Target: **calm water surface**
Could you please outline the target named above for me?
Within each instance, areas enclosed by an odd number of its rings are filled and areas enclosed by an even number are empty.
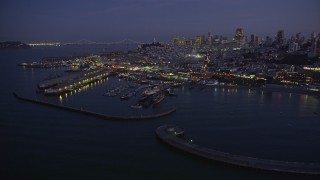
[[[36,48],[25,50],[4,50],[0,51],[1,68],[0,105],[1,118],[0,123],[0,160],[3,172],[0,176],[1,179],[179,179],[291,179],[314,179],[316,177],[275,173],[241,168],[209,161],[193,156],[172,148],[161,142],[156,138],[154,130],[159,126],[165,124],[176,124],[186,129],[187,136],[200,145],[235,154],[270,159],[291,161],[320,162],[320,102],[319,97],[298,94],[261,92],[243,88],[219,88],[211,87],[203,90],[184,88],[176,89],[178,97],[168,97],[156,108],[150,108],[146,110],[134,110],[129,107],[136,100],[120,101],[119,97],[109,98],[101,95],[108,89],[127,82],[111,77],[79,92],[58,97],[44,97],[35,93],[38,82],[48,77],[65,73],[63,68],[49,69],[30,69],[17,66],[18,62],[29,60],[37,60],[49,56],[62,56],[79,55],[118,50],[127,50],[128,47],[102,46],[95,47],[89,46],[63,46],[59,47]],[[26,96],[43,99],[47,101],[113,115],[142,114],[149,114],[163,111],[173,106],[177,107],[177,112],[172,115],[158,119],[143,121],[125,121],[107,120],[43,106],[17,100],[12,94],[13,91]]]

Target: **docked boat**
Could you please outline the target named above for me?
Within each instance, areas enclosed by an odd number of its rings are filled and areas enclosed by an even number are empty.
[[[113,97],[118,95],[118,92],[114,90],[109,90],[102,95],[109,97]]]
[[[155,105],[161,102],[165,97],[162,93],[157,94],[155,97],[154,95],[153,101],[153,105]]]
[[[138,103],[137,104],[131,105],[131,108],[137,109],[141,109],[142,107],[142,105]]]
[[[123,100],[128,100],[130,97],[127,95],[125,94],[121,96],[120,99]]]
[[[135,93],[132,92],[128,92],[130,93],[124,94],[119,98],[122,100],[126,100],[130,99],[133,95]]]
[[[147,84],[151,81],[147,80],[142,80],[141,79],[140,84]]]
[[[154,102],[153,97],[149,96],[147,96],[139,100],[139,104],[142,105],[143,108],[147,108],[151,106]]]
[[[207,86],[211,86],[218,85],[219,84],[218,80],[210,80],[207,82],[206,83]]]
[[[185,84],[182,82],[175,82],[171,85],[174,87],[180,87]]]
[[[126,89],[121,86],[118,87],[115,87],[117,88],[107,90],[103,95],[109,97],[113,97],[118,95]]]
[[[175,94],[172,88],[167,88],[165,91],[166,95],[171,96],[177,96],[177,94]]]
[[[150,88],[146,89],[143,93],[143,96],[148,96],[153,95],[159,92],[160,90],[156,85],[154,88]]]

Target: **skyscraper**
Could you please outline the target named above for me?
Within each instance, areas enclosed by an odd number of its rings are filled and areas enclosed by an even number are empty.
[[[276,40],[279,45],[282,45],[284,42],[284,30],[279,30],[277,33]]]
[[[241,28],[237,28],[235,34],[234,38],[233,40],[235,44],[235,48],[239,48],[243,47],[243,46],[245,43],[246,38],[245,38],[243,29]]]
[[[244,32],[242,28],[237,28],[236,31],[235,37],[243,37],[244,36]]]
[[[272,38],[268,36],[267,35],[265,42],[266,47],[267,46],[271,46],[272,44]]]
[[[255,46],[259,45],[260,41],[259,42],[259,37],[253,34],[251,34],[251,36],[249,44],[251,46]]]
[[[253,34],[251,34],[251,37],[250,42],[253,43],[255,39],[255,35]]]
[[[212,44],[213,38],[210,32],[208,32],[208,34],[207,41],[206,41],[208,46],[211,46]]]
[[[205,36],[203,35],[198,35],[197,37],[196,35],[195,41],[195,45],[197,49],[200,49],[202,45],[203,46],[205,42]]]

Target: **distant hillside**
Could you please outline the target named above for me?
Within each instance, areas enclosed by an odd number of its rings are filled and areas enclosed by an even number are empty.
[[[0,49],[17,49],[26,48],[30,48],[30,46],[24,43],[17,41],[6,41],[4,42],[0,42]]]

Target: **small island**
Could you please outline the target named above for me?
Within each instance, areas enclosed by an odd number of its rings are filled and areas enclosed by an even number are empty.
[[[20,49],[31,48],[30,46],[24,43],[17,41],[7,41],[3,42],[0,42],[0,49]]]

